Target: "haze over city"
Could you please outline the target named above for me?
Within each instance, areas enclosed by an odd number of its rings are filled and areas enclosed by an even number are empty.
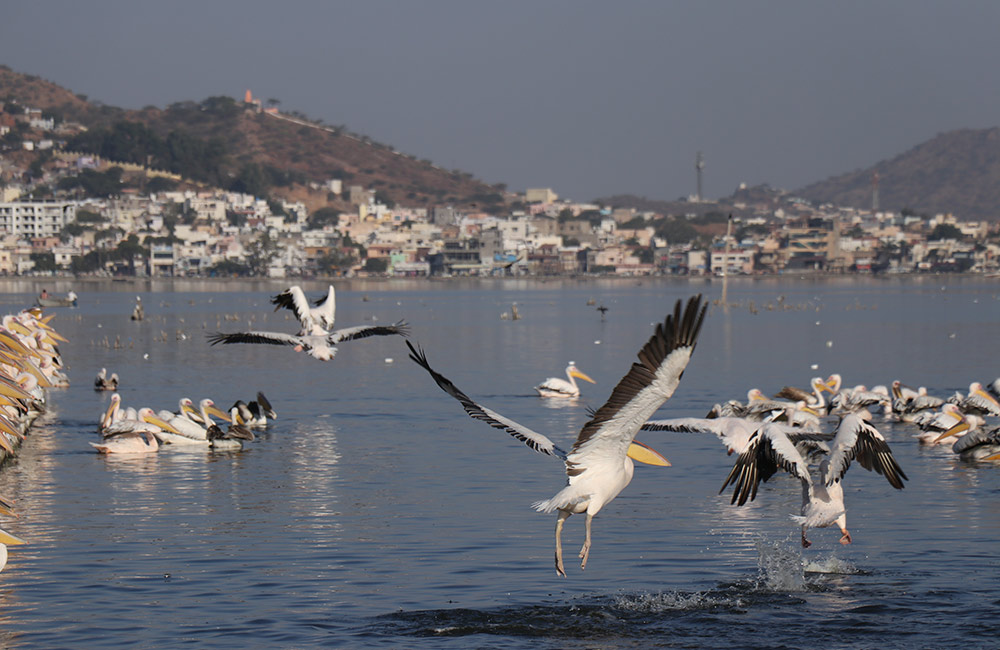
[[[247,89],[288,109],[370,136],[401,151],[515,190],[546,186],[578,201],[625,192],[664,200],[694,194],[696,153],[705,155],[704,196],[726,196],[742,182],[792,189],[895,156],[945,130],[997,126],[1000,87],[989,82],[1000,51],[994,32],[1000,21],[1000,5],[988,2],[849,2],[822,4],[787,2],[502,2],[233,2],[148,4],[106,0],[87,4],[44,1],[7,6],[0,28],[0,62],[17,71],[37,75],[102,103],[133,109],[219,95],[241,98]]]

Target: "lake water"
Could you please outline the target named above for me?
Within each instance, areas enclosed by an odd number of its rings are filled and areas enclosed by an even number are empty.
[[[0,468],[0,493],[16,500],[20,518],[1,525],[31,544],[14,548],[0,579],[0,639],[5,648],[149,647],[624,648],[678,647],[865,648],[997,647],[1000,619],[1000,465],[962,463],[945,448],[920,448],[910,426],[875,420],[910,480],[902,492],[854,464],[844,480],[853,545],[841,547],[837,529],[811,530],[812,548],[803,550],[790,515],[798,512],[801,491],[794,479],[780,474],[763,486],[755,502],[738,509],[718,492],[734,460],[713,437],[652,432],[640,436],[674,462],[671,468],[638,467],[632,484],[594,520],[594,546],[585,572],[574,558],[584,535],[582,516],[566,523],[567,579],[556,577],[552,560],[555,516],[535,513],[529,504],[558,492],[566,480],[561,464],[470,418],[409,358],[401,337],[378,337],[345,343],[334,360],[324,364],[282,347],[251,345],[208,346],[206,333],[253,328],[292,331],[296,325],[267,302],[283,283],[49,283],[50,294],[76,289],[80,307],[53,309],[72,386],[49,392],[50,412],[37,422],[17,459]],[[943,396],[1000,377],[1000,284],[982,278],[733,279],[727,287],[732,308],[710,307],[695,354],[674,397],[657,417],[703,416],[714,403],[744,396],[754,386],[769,393],[838,371],[847,385],[903,382]],[[722,293],[720,280],[338,282],[338,326],[406,319],[432,365],[478,401],[568,447],[592,408],[599,407],[676,300],[700,292],[713,301]],[[175,409],[179,399],[210,397],[223,408],[264,391],[280,417],[242,452],[162,451],[141,457],[107,457],[93,452],[97,420],[110,397],[91,388],[101,366],[120,375],[123,405]],[[535,397],[532,386],[563,371],[569,360],[596,380],[576,402],[556,402]],[[42,283],[7,280],[0,309],[9,314],[31,304]],[[129,320],[137,294],[142,297],[146,320]],[[302,283],[310,295],[323,293],[324,283]],[[503,320],[515,302],[522,319]],[[609,307],[604,321],[589,300]]]

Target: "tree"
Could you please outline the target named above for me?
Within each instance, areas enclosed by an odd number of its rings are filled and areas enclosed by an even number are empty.
[[[389,261],[385,258],[367,258],[364,267],[365,271],[373,273],[384,273],[388,269]]]
[[[58,267],[55,262],[55,257],[53,253],[49,252],[34,252],[30,254],[30,258],[34,263],[34,270],[42,272],[52,272],[58,270]]]
[[[951,224],[942,223],[937,225],[928,236],[928,240],[934,241],[935,240],[951,239],[958,240],[962,240],[964,236],[959,228]]]
[[[278,248],[277,243],[272,240],[268,232],[265,231],[257,238],[252,241],[246,248],[247,252],[246,257],[247,265],[252,276],[266,276],[269,268],[274,259],[278,257]]]

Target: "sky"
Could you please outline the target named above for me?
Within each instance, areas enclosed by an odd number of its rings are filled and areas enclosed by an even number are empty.
[[[620,193],[670,200],[696,193],[695,156],[704,155],[703,194],[707,199],[728,196],[742,183],[792,190],[892,158],[946,131],[1000,126],[1000,3],[994,1],[866,0],[809,1],[593,0],[172,0],[168,3],[125,0],[35,0],[7,3],[0,11],[0,65],[38,76],[105,104],[134,109],[223,95],[241,99],[248,88],[261,99],[360,134],[446,168],[463,170],[490,184],[503,183],[512,191],[549,186],[562,198],[583,201]]]

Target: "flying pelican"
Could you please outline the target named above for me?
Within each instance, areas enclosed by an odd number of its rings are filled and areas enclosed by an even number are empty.
[[[364,338],[377,335],[381,336],[397,334],[406,337],[409,332],[408,325],[403,319],[393,324],[385,326],[365,325],[342,329],[320,335],[291,335],[277,332],[255,331],[232,333],[217,333],[209,335],[208,339],[212,346],[218,344],[247,343],[293,346],[294,351],[304,351],[317,360],[326,361],[332,360],[337,351],[336,345],[340,342]]]
[[[109,378],[107,375],[107,369],[102,367],[95,378],[94,387],[96,391],[102,391],[109,390],[114,391],[118,389],[119,379],[117,373],[112,373]]]
[[[728,456],[743,451],[756,431],[762,426],[761,422],[739,417],[719,417],[715,418],[679,418],[648,421],[639,428],[643,431],[665,431],[689,433],[711,433],[717,436],[726,448]],[[773,423],[779,428],[793,441],[808,440],[812,441],[829,439],[831,436],[803,430],[799,427],[783,423]]]
[[[952,447],[953,451],[959,455],[961,459],[970,461],[979,460],[992,460],[1000,451],[1000,426],[990,430],[982,428],[969,431],[969,423],[961,422],[939,436],[937,440],[939,442],[953,436],[964,434],[956,440]]]
[[[314,302],[315,307],[311,307],[300,286],[294,285],[271,298],[271,303],[276,305],[275,311],[285,307],[294,313],[300,324],[299,336],[311,335],[320,336],[327,334],[333,328],[335,320],[335,295],[334,286],[330,284],[326,295]]]
[[[780,467],[801,481],[803,494],[801,516],[792,516],[801,526],[801,541],[803,548],[811,545],[806,536],[806,529],[824,527],[836,523],[842,532],[841,544],[851,544],[852,538],[846,527],[846,515],[841,480],[849,467],[851,460],[856,459],[862,467],[884,475],[889,483],[898,490],[903,488],[902,480],[909,480],[893,457],[890,449],[882,435],[859,415],[851,413],[843,417],[831,445],[831,453],[820,463],[816,477],[810,474],[808,463],[781,428],[767,423],[754,435],[747,447],[738,457],[720,492],[732,484],[734,488],[731,503],[745,504],[747,500],[754,500],[760,480],[767,481]]]
[[[423,352],[407,341],[411,358],[429,372],[440,388],[460,402],[470,416],[508,433],[535,450],[564,460],[568,486],[549,499],[532,504],[536,510],[548,513],[558,511],[555,533],[555,567],[558,575],[565,576],[562,554],[561,533],[565,520],[573,514],[586,513],[586,538],[579,555],[582,569],[586,567],[591,545],[592,518],[630,483],[634,469],[633,460],[668,467],[670,462],[650,449],[633,441],[641,425],[673,394],[693,352],[706,309],[699,295],[690,299],[682,314],[680,301],[638,353],[639,360],[619,382],[606,402],[582,428],[570,452],[566,453],[546,437],[476,403],[446,378],[432,369]]]
[[[578,369],[572,360],[566,369],[567,380],[554,377],[550,377],[540,384],[534,387],[540,397],[578,397],[580,394],[580,390],[575,380],[577,377],[585,381],[592,383],[596,383],[593,379]]]

